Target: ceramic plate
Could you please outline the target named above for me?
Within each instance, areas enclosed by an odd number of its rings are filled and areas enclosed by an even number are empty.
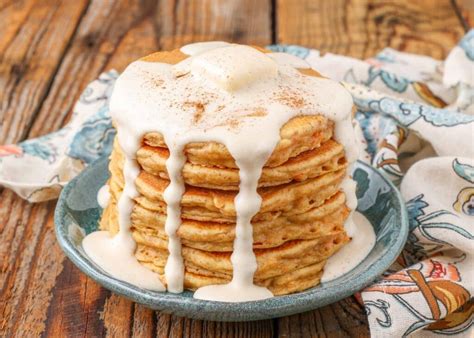
[[[86,234],[95,231],[102,211],[96,200],[97,191],[108,179],[108,159],[104,158],[92,164],[82,173],[68,184],[62,191],[55,213],[56,232],[59,243],[66,254],[79,269],[105,287],[134,301],[154,309],[177,315],[200,319],[223,321],[240,321],[257,320],[283,316],[310,310],[332,303],[351,295],[368,285],[384,272],[394,261],[403,248],[408,232],[408,222],[405,206],[397,189],[380,172],[369,166],[360,162],[356,164],[353,176],[357,183],[358,210],[368,218],[375,230],[376,236],[376,244],[370,253],[355,269],[336,279],[299,293],[271,298],[266,300],[231,304],[211,301],[205,301],[192,298],[192,292],[187,291],[181,294],[148,291],[113,278],[93,263],[85,254],[81,246],[82,239]]]

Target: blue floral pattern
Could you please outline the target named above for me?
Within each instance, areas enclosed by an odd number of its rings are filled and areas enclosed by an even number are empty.
[[[470,59],[472,61],[474,61],[474,30],[470,30],[461,40],[458,47],[462,48],[465,53],[466,57]]]
[[[291,54],[295,56],[299,57],[303,59],[307,57],[309,54],[311,50],[307,48],[295,45],[272,45],[267,48],[275,52],[279,52]]]
[[[405,92],[410,84],[411,83],[408,79],[398,76],[397,75],[375,67],[369,67],[369,75],[367,80],[363,84],[370,87],[376,79],[380,78],[387,87],[396,92],[401,93]]]
[[[55,163],[56,159],[59,154],[56,140],[58,137],[62,137],[68,132],[69,128],[66,127],[58,131],[38,138],[25,141],[20,143],[19,145],[22,149],[24,154],[26,154],[43,159],[49,163]]]
[[[84,123],[79,131],[75,135],[70,146],[68,153],[69,156],[83,161],[86,163],[90,163],[95,160],[105,155],[109,154],[112,148],[113,140],[115,135],[115,131],[109,118],[107,117],[94,116]]]
[[[467,186],[460,190],[457,196],[456,200],[453,204],[453,209],[459,213],[468,216],[474,216],[474,166],[470,165],[466,163],[461,163],[459,159],[455,159],[452,164],[453,169],[457,176],[461,178],[471,184],[470,186]]]
[[[391,116],[398,120],[403,126],[407,127],[422,118],[426,122],[438,127],[451,127],[463,124],[474,123],[474,116],[444,109],[436,108],[421,104],[409,102],[390,97],[385,97],[373,100],[362,99],[355,97],[355,102],[360,109]]]
[[[474,184],[474,167],[468,164],[464,164],[459,161],[459,159],[455,159],[452,164],[454,172],[460,177],[467,181],[468,182]]]

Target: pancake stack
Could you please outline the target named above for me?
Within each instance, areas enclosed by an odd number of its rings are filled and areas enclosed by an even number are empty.
[[[319,283],[327,259],[350,240],[344,229],[344,223],[350,212],[345,203],[345,195],[339,188],[346,175],[347,162],[344,153],[344,147],[333,139],[334,123],[321,115],[295,117],[286,123],[280,131],[280,140],[264,167],[259,182],[258,192],[262,198],[261,210],[252,218],[253,234],[253,248],[259,266],[253,278],[256,285],[265,286],[275,295],[287,294],[307,289]],[[236,213],[233,201],[239,190],[239,170],[228,150],[221,143],[189,143],[184,149],[187,161],[181,174],[187,186],[181,202],[181,213],[182,223],[177,233],[182,243],[182,254],[185,266],[184,287],[190,291],[206,285],[229,283],[233,273],[231,259],[235,234]],[[147,133],[136,156],[141,171],[135,183],[139,193],[132,214],[132,234],[137,244],[135,255],[141,264],[158,273],[165,284],[164,269],[168,257],[167,236],[165,232],[166,210],[163,193],[169,183],[166,164],[169,153],[161,133]],[[111,198],[102,216],[100,227],[114,234],[118,232],[117,203],[124,185],[123,171],[124,155],[116,139],[109,166],[111,174],[109,182]]]

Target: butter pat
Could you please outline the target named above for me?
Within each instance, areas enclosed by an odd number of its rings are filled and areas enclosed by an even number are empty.
[[[231,45],[231,46],[214,49],[195,56],[192,61],[191,66],[191,73],[195,76],[210,81],[219,87],[227,91],[236,91],[245,86],[248,86],[258,81],[276,77],[278,73],[278,66],[275,61],[261,52],[249,46],[237,45]]]
[[[210,41],[208,42],[199,42],[186,45],[180,48],[180,51],[185,54],[188,55],[192,56],[197,55],[210,50],[225,47],[230,46],[230,43],[225,42],[221,41]]]

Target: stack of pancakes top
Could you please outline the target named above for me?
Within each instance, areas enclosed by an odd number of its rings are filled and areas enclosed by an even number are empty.
[[[262,199],[260,211],[252,218],[254,249],[258,266],[254,279],[255,284],[267,287],[275,295],[288,294],[306,289],[319,283],[326,260],[350,240],[344,229],[344,223],[350,211],[345,204],[345,195],[340,189],[341,182],[345,178],[347,165],[343,147],[333,139],[334,123],[321,115],[295,117],[286,123],[280,131],[280,140],[264,167],[259,182],[258,192]],[[185,266],[184,287],[191,290],[207,285],[228,283],[233,277],[231,257],[235,235],[236,219],[234,199],[239,190],[239,168],[224,145],[212,142],[188,144],[184,150],[187,160],[182,172],[186,187],[181,203],[181,213],[182,223],[177,232],[182,242],[182,254]],[[158,273],[165,284],[164,269],[168,255],[168,240],[165,232],[166,210],[163,194],[169,182],[166,165],[169,152],[161,133],[147,133],[143,138],[141,147],[137,153],[137,160],[141,171],[135,183],[139,193],[132,214],[132,234],[137,244],[135,255],[140,263]],[[117,202],[122,192],[124,184],[123,171],[124,155],[116,139],[109,167],[111,174],[109,182],[111,199],[102,216],[100,227],[114,234],[119,231]],[[156,53],[151,56],[155,61],[176,63],[187,56],[178,51],[168,53]],[[319,76],[315,71],[304,70],[307,75]],[[197,119],[200,107],[196,105]]]

